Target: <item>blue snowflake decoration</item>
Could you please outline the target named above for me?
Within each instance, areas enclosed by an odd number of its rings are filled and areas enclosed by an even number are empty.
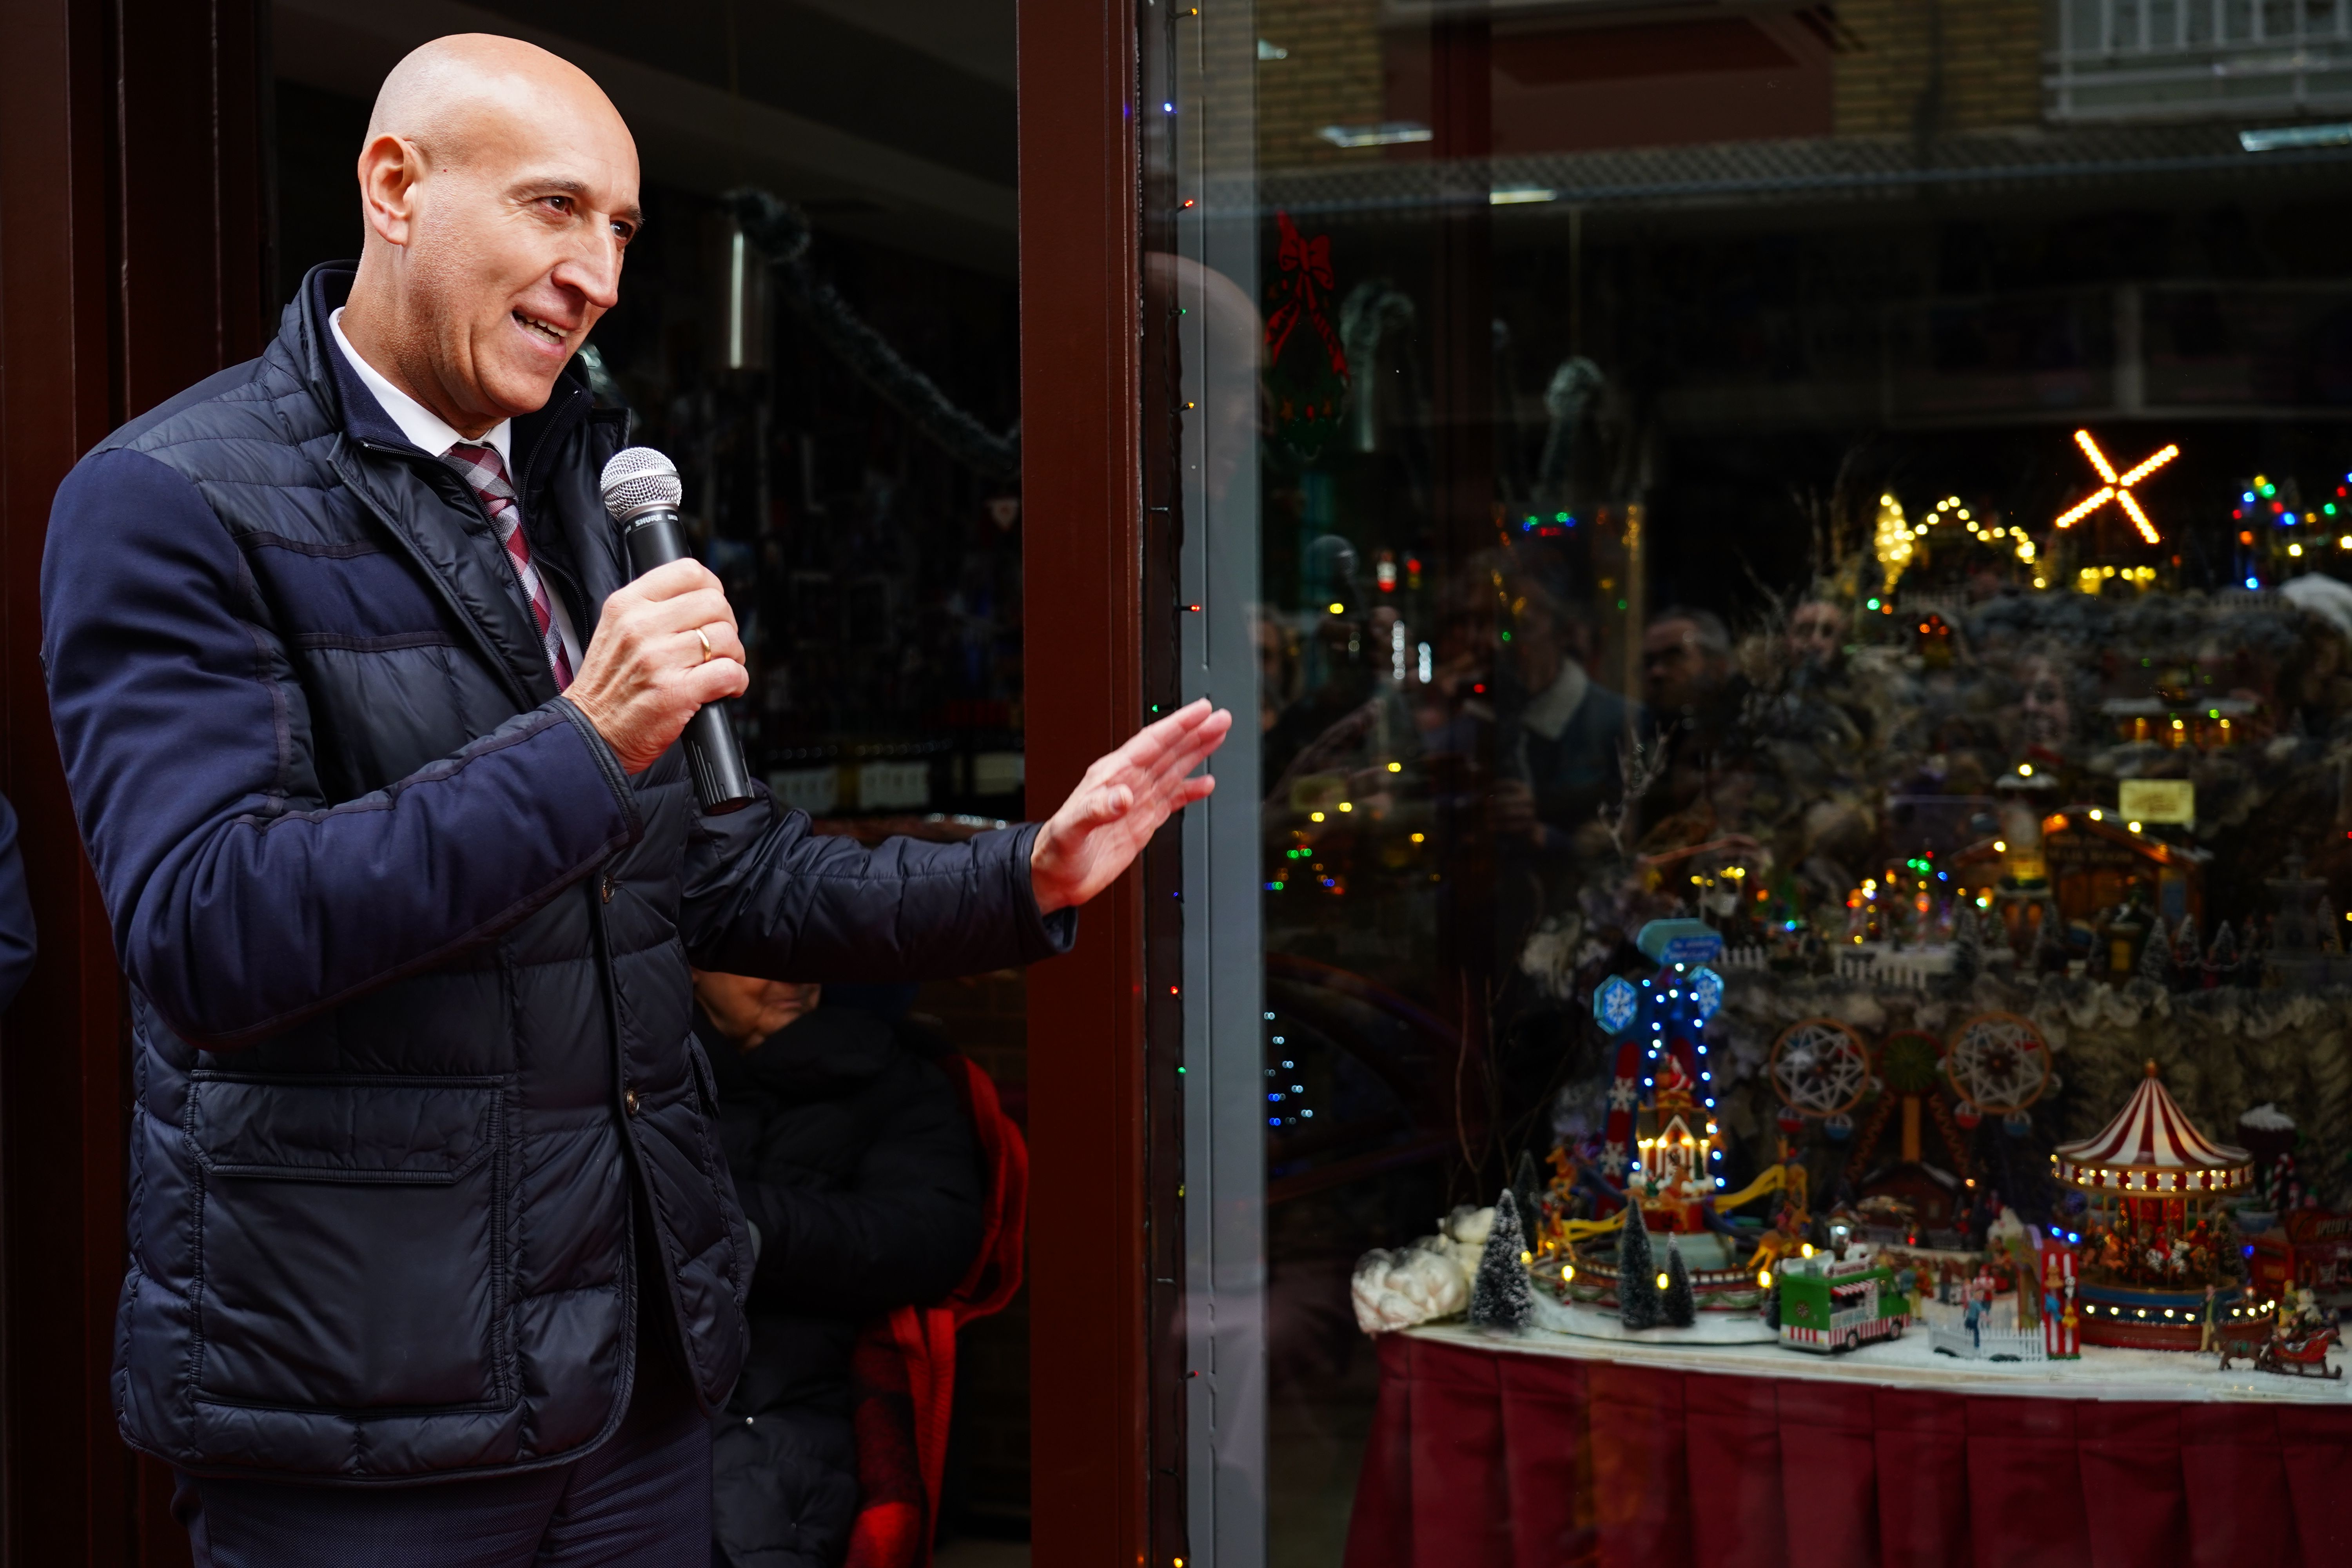
[[[1709,968],[1701,966],[1690,975],[1690,988],[1696,1003],[1697,1016],[1702,1023],[1710,1018],[1719,1008],[1724,995],[1724,983],[1720,975]]]
[[[1592,1003],[1594,1017],[1605,1032],[1612,1037],[1622,1033],[1633,1024],[1639,1009],[1639,995],[1634,986],[1621,976],[1612,976],[1595,990]]]

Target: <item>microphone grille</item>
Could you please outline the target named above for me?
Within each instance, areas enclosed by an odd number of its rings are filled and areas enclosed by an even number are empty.
[[[615,454],[603,468],[600,479],[601,495],[610,516],[622,522],[646,510],[659,508],[676,509],[682,501],[682,485],[674,463],[662,451],[647,447],[629,447]]]

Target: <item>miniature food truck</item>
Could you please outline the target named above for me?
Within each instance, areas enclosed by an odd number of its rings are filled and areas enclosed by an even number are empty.
[[[1854,1350],[1864,1343],[1899,1337],[1910,1320],[1913,1304],[1891,1268],[1868,1258],[1834,1259],[1824,1254],[1811,1258],[1785,1259],[1778,1278],[1780,1333],[1782,1345],[1820,1354]]]

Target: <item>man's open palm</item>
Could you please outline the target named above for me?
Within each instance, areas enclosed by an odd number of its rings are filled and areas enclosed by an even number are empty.
[[[1039,832],[1031,852],[1033,884],[1041,912],[1084,904],[1122,873],[1150,837],[1173,812],[1213,793],[1214,779],[1191,774],[1222,742],[1232,724],[1232,714],[1201,700],[1144,729],[1117,751],[1095,762],[1072,794]]]

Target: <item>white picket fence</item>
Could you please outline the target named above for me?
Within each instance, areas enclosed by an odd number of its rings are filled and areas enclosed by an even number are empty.
[[[1964,1327],[1937,1324],[1930,1328],[1930,1345],[1934,1352],[1969,1360],[2029,1363],[2041,1363],[2047,1360],[2042,1332],[2039,1326],[2028,1329],[1981,1327],[1973,1334]]]
[[[1925,992],[1932,979],[1948,970],[1948,958],[1939,952],[1936,957],[1914,952],[1832,952],[1833,973],[1840,981],[1879,988]],[[1763,943],[1748,943],[1727,947],[1716,966],[1725,972],[1759,971],[1769,967],[1769,949]]]

